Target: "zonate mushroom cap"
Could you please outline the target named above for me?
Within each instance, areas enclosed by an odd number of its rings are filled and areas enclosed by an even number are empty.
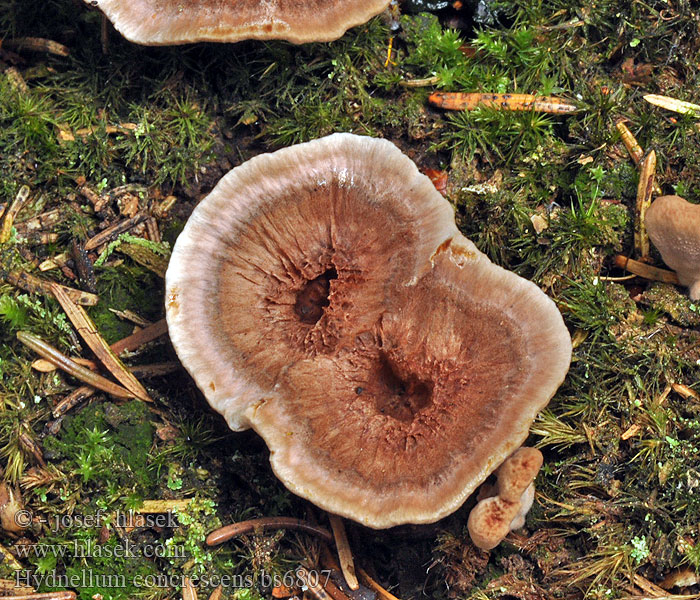
[[[335,135],[254,158],[231,171],[196,208],[176,244],[166,278],[167,315],[171,339],[183,363],[215,409],[222,413],[234,431],[253,427],[270,447],[272,468],[289,489],[329,511],[378,529],[405,523],[430,523],[454,511],[502,461],[521,445],[537,412],[548,402],[565,376],[570,360],[571,340],[555,305],[535,285],[491,263],[455,226],[452,208],[414,164],[390,142],[347,134]]]
[[[693,204],[678,196],[670,195],[656,198],[647,211],[645,221],[649,236],[655,246],[659,251],[665,263],[676,271],[680,283],[688,287],[691,299],[700,300],[700,205]]]
[[[122,35],[132,42],[148,45],[170,45],[204,41],[217,42],[233,42],[249,39],[283,39],[297,44],[315,41],[332,41],[342,36],[347,29],[363,23],[379,13],[389,5],[390,0],[85,0],[101,9]]]

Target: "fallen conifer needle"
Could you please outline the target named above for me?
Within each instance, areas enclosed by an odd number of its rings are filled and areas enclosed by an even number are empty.
[[[556,97],[542,96],[537,96],[529,94],[507,94],[434,92],[430,95],[428,100],[431,105],[448,110],[472,110],[478,107],[490,107],[513,111],[530,111],[552,113],[572,113],[579,110],[577,106]]]
[[[653,94],[649,94],[642,96],[646,101],[652,104],[680,114],[688,114],[694,116],[700,117],[700,105],[665,96]]]
[[[112,382],[105,378],[79,365],[67,356],[45,342],[39,337],[27,332],[19,331],[17,335],[18,340],[35,352],[44,358],[52,362],[61,369],[85,383],[91,386],[106,392],[116,397],[125,399],[135,397],[133,393],[121,386]]]

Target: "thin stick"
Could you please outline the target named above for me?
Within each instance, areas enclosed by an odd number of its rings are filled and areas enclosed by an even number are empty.
[[[632,159],[636,165],[640,164],[643,158],[643,150],[630,130],[621,120],[616,124],[616,128],[620,134],[622,140]]]
[[[20,331],[16,333],[18,340],[35,352],[44,358],[51,361],[64,371],[87,384],[106,392],[116,397],[127,399],[135,396],[132,392],[81,366],[65,355],[45,342],[40,338],[28,332]]]
[[[637,255],[642,258],[646,258],[649,254],[650,250],[650,244],[645,222],[645,218],[647,210],[651,203],[655,171],[656,167],[656,155],[654,150],[651,150],[648,155],[644,158],[640,165],[640,175],[637,193],[634,238],[634,244]]]
[[[673,392],[674,391],[683,397],[687,400],[692,399],[696,401],[700,401],[700,394],[694,390],[682,384],[674,383],[672,385]]]
[[[10,271],[5,276],[5,280],[9,283],[28,292],[41,294],[52,295],[52,286],[57,285],[67,294],[71,301],[84,306],[95,306],[100,298],[95,294],[60,285],[40,278],[23,271]]]
[[[368,587],[374,590],[382,600],[400,600],[380,585],[380,584],[370,577],[368,573],[359,567],[358,572],[364,584]]]
[[[265,531],[273,529],[288,529],[302,531],[312,534],[323,539],[329,543],[333,541],[333,537],[330,532],[323,528],[299,519],[287,517],[268,517],[243,521],[223,527],[212,532],[207,536],[206,540],[207,546],[216,546],[236,537],[260,531]]]
[[[69,48],[55,41],[43,38],[33,37],[23,37],[5,40],[2,45],[9,49],[18,51],[25,50],[38,51],[65,57],[69,56],[70,52]]]
[[[578,107],[559,98],[547,96],[537,96],[529,94],[463,93],[435,92],[429,96],[428,100],[431,105],[448,110],[472,110],[481,106],[497,108],[513,111],[530,111],[552,113],[571,113],[579,111]]]
[[[9,240],[14,222],[17,215],[24,206],[29,198],[30,194],[30,187],[23,184],[15,197],[6,207],[0,220],[0,243],[5,243]]]
[[[634,260],[622,255],[616,255],[613,260],[615,265],[630,272],[649,280],[673,284],[679,284],[678,279],[675,272],[651,266],[641,262]]]
[[[303,566],[298,566],[295,572],[297,577],[306,587],[309,593],[317,600],[333,600],[333,599],[319,582],[317,576],[312,576],[310,572]]]
[[[117,355],[119,355],[126,351],[133,351],[145,344],[156,339],[168,333],[167,324],[166,319],[162,319],[116,342],[110,346],[111,350]]]
[[[345,528],[341,517],[329,513],[329,518],[336,544],[341,570],[348,586],[353,591],[359,589],[359,583],[356,576],[354,562],[351,549],[349,545]]]
[[[402,80],[399,83],[400,86],[410,88],[416,88],[425,87],[437,84],[440,80],[440,76],[434,76],[424,79]]]
[[[81,386],[63,398],[59,403],[55,405],[52,411],[52,416],[57,419],[65,414],[74,407],[95,394],[95,388],[85,385],[86,386]]]
[[[136,397],[147,402],[153,402],[145,389],[135,377],[122,362],[99,333],[93,322],[83,308],[73,303],[59,286],[55,285],[51,287],[54,295],[79,333],[98,358],[120,383]]]
[[[87,251],[92,250],[114,239],[131,228],[145,220],[149,216],[145,213],[141,212],[128,219],[126,219],[108,228],[96,235],[85,243],[84,249]]]

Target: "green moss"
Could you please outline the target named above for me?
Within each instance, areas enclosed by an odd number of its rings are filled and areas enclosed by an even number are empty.
[[[575,338],[574,360],[566,382],[532,428],[532,439],[546,454],[536,507],[527,521],[538,547],[505,545],[486,559],[463,541],[467,507],[440,525],[443,536],[403,542],[389,533],[353,532],[381,583],[409,599],[426,594],[433,598],[519,596],[513,564],[535,565],[526,576],[553,597],[571,597],[571,583],[591,598],[626,595],[634,572],[654,582],[684,563],[698,568],[698,407],[667,388],[671,382],[697,387],[699,309],[679,286],[605,280],[624,275],[609,262],[614,253],[632,254],[632,217],[638,175],[613,125],[623,118],[644,149],[657,151],[657,177],[664,193],[675,191],[697,201],[700,185],[695,118],[672,115],[643,101],[642,92],[659,93],[698,103],[697,24],[691,4],[598,2],[593,10],[564,0],[496,3],[497,20],[474,29],[453,30],[434,14],[406,14],[396,32],[380,16],[332,43],[297,46],[278,41],[151,48],[130,44],[110,30],[108,54],[101,51],[99,11],[64,0],[0,0],[1,62],[15,64],[29,88],[20,94],[5,73],[0,74],[0,203],[9,202],[25,182],[32,189],[32,202],[21,218],[59,207],[58,241],[47,247],[21,245],[14,236],[1,250],[2,269],[36,270],[33,264],[66,251],[72,239],[87,240],[102,224],[76,191],[78,175],[101,192],[123,183],[143,186],[145,211],[170,194],[178,199],[167,218],[157,218],[164,239],[173,244],[193,206],[225,170],[262,151],[343,130],[397,141],[420,165],[448,171],[448,200],[455,206],[458,226],[495,262],[535,281],[555,300]],[[210,412],[183,371],[149,381],[159,412],[133,401],[118,407],[100,393],[48,432],[50,405],[71,390],[59,374],[40,375],[29,367],[35,356],[14,340],[19,327],[37,333],[63,350],[75,352],[72,332],[56,302],[2,285],[0,289],[0,449],[7,479],[23,479],[34,514],[50,516],[138,506],[142,498],[199,498],[174,530],[131,533],[187,549],[170,560],[35,557],[25,562],[43,572],[78,573],[86,564],[98,574],[124,573],[130,586],[109,591],[105,598],[162,597],[176,593],[177,584],[147,590],[131,585],[136,574],[256,574],[263,568],[282,572],[316,551],[306,538],[275,534],[254,536],[212,551],[201,544],[205,532],[223,522],[278,514],[303,516],[308,505],[287,491],[271,472],[265,445],[253,435],[230,434],[221,420]],[[109,309],[129,309],[154,322],[163,315],[163,281],[117,248],[96,271],[100,303],[88,310],[109,343],[132,333]],[[554,94],[578,103],[580,112],[563,116],[484,109],[451,114],[427,105],[433,90]],[[98,540],[96,530],[38,527],[29,534],[40,543],[66,546]],[[26,51],[8,55],[6,39],[41,36],[70,46],[70,58]],[[41,445],[52,478],[34,487],[26,472],[34,460],[19,440],[23,433]],[[143,361],[176,360],[167,345],[144,351]],[[651,66],[651,77],[628,81],[629,62]],[[271,590],[247,586],[227,597],[266,598]],[[76,285],[57,270],[43,276]],[[79,593],[86,600],[99,589],[89,585]],[[116,548],[121,539],[113,533],[104,546]],[[151,258],[164,248],[145,243]],[[431,565],[426,576],[415,564]]]

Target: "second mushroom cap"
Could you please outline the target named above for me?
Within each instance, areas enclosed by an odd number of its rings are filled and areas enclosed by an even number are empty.
[[[389,0],[187,0],[85,0],[92,5],[99,7],[126,38],[133,42],[146,45],[171,45],[203,41],[216,42],[235,42],[248,39],[282,39],[297,43],[334,40],[342,36],[346,30],[367,21],[389,6]]]
[[[399,524],[432,522],[454,511],[506,457],[521,445],[537,412],[550,400],[568,369],[572,349],[569,334],[555,305],[535,285],[491,263],[455,226],[452,208],[414,164],[390,142],[346,134],[339,134],[254,158],[231,171],[197,207],[176,244],[167,275],[167,314],[171,338],[180,358],[214,408],[224,415],[232,429],[254,428],[267,442],[274,471],[289,489],[330,511],[379,529]]]

